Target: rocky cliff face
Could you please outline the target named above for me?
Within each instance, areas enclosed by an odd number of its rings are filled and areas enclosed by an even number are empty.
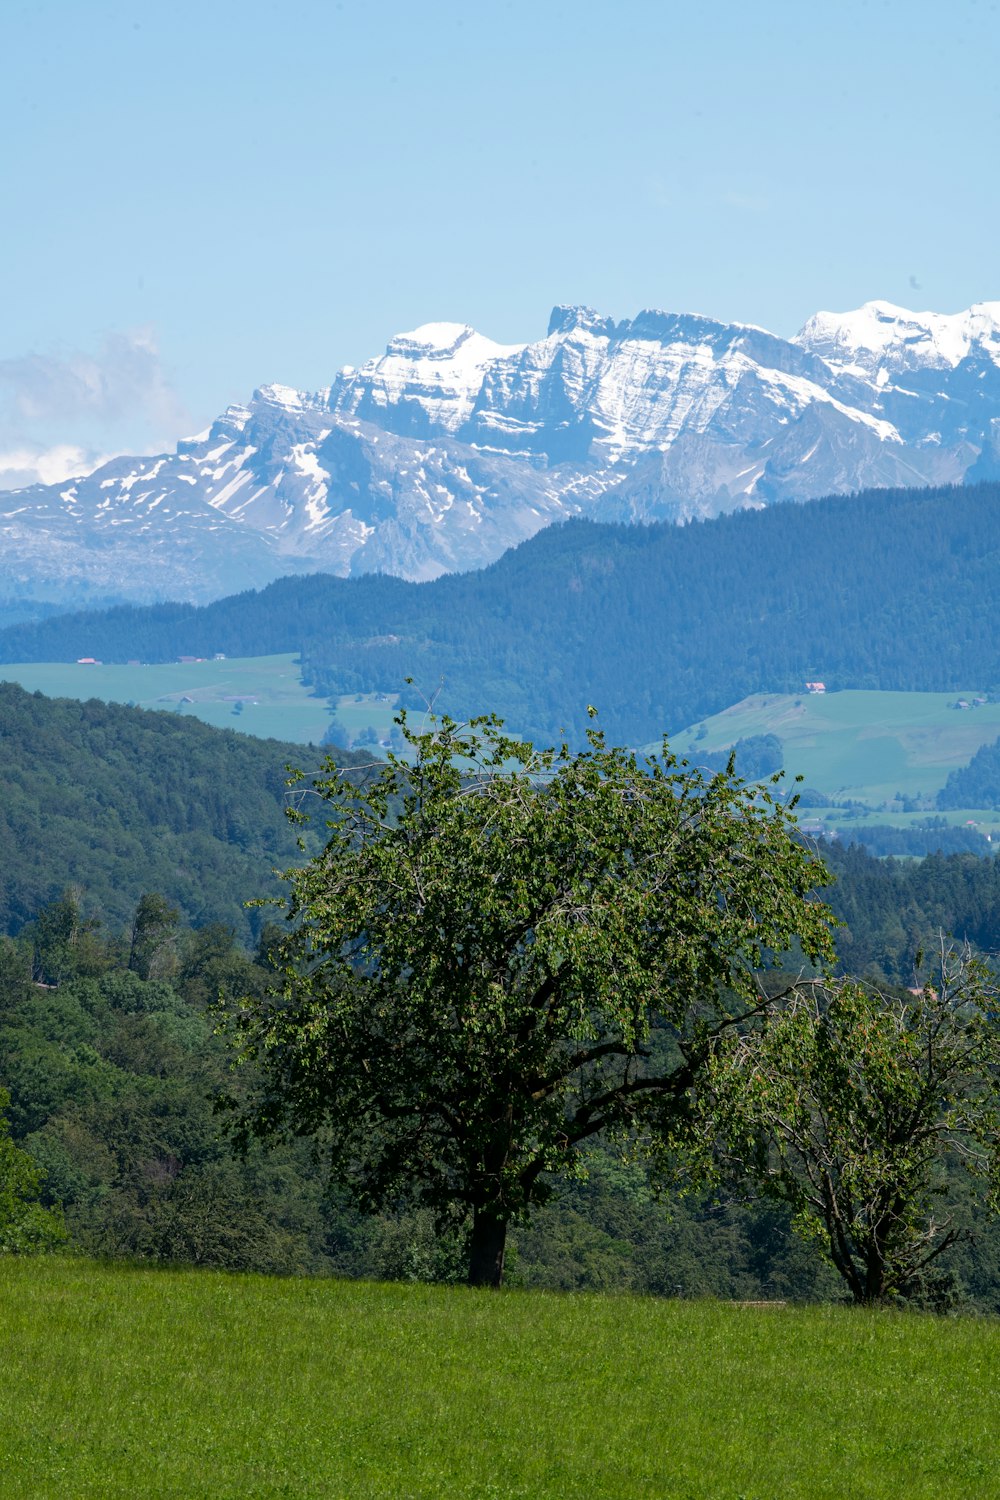
[[[328,391],[308,395],[282,386],[263,386],[246,406],[229,408],[206,433],[179,443],[175,453],[148,459],[119,458],[79,480],[0,494],[0,594],[80,602],[90,593],[144,601],[169,597],[201,601],[298,571],[388,571],[414,580],[485,565],[547,524],[573,514],[610,520],[688,520],[738,508],[870,487],[926,484],[993,476],[1000,464],[1000,303],[982,304],[957,315],[917,314],[877,301],[849,314],[817,313],[791,341],[752,327],[650,310],[620,324],[581,308],[555,308],[545,338],[525,345],[499,346],[463,324],[433,323],[393,338],[382,357],[339,372]]]

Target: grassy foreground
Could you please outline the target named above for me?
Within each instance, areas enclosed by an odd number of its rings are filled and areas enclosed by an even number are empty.
[[[621,1500],[637,1497],[755,1497],[985,1497],[999,1494],[996,1370],[1000,1324],[834,1309],[771,1309],[637,1299],[454,1290],[115,1269],[70,1260],[20,1261],[0,1259],[0,1495],[7,1496],[360,1497],[448,1497]]]

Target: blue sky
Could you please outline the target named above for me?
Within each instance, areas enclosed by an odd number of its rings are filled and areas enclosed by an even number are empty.
[[[71,449],[90,454],[164,446],[267,380],[313,389],[328,384],[337,368],[380,352],[391,333],[434,319],[467,321],[504,343],[542,335],[553,302],[584,302],[621,318],[650,305],[757,323],[789,335],[817,308],[847,309],[873,297],[946,312],[1000,296],[996,159],[1000,135],[1000,14],[995,0],[831,0],[827,3],[487,0],[300,0],[300,4],[87,0],[7,0],[0,23],[0,122],[6,149],[0,340],[0,482]]]

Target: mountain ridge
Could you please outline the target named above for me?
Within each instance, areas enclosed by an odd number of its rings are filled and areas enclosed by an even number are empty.
[[[0,494],[0,595],[86,604],[88,596],[114,594],[139,603],[174,597],[200,603],[295,572],[389,572],[416,582],[484,566],[554,521],[580,516],[606,521],[707,519],[729,511],[864,489],[951,484],[1000,476],[1000,303],[981,303],[959,314],[916,313],[873,301],[850,314],[816,313],[791,340],[750,325],[651,309],[619,322],[588,308],[556,306],[544,338],[522,344],[498,344],[464,323],[431,323],[391,338],[383,355],[339,370],[328,388],[314,393],[266,383],[170,453],[135,459],[121,455],[79,479]]]

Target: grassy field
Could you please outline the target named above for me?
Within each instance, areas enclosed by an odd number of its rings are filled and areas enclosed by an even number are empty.
[[[971,704],[976,692],[961,693],[908,693],[847,691],[822,695],[760,695],[748,698],[704,722],[704,734],[699,737],[701,726],[695,725],[672,738],[672,749],[696,762],[699,752],[728,748],[740,737],[773,732],[782,740],[787,773],[803,775],[806,784],[838,800],[854,799],[876,807],[902,793],[908,797],[932,796],[943,786],[950,771],[968,763],[979,747],[1000,737],[1000,702],[962,710],[953,707],[960,697]],[[950,821],[965,822],[971,813],[950,814]],[[984,826],[1000,823],[1000,818],[988,817]],[[892,821],[913,821],[905,815]]]
[[[190,714],[216,727],[298,743],[320,743],[335,712],[352,737],[371,724],[383,740],[388,738],[398,695],[373,694],[344,696],[332,704],[313,696],[301,680],[297,656],[285,655],[148,665],[33,663],[0,665],[0,678],[52,697],[89,698]]]
[[[115,1269],[66,1260],[35,1262],[0,1260],[0,1328],[5,1365],[0,1390],[0,1494],[4,1497],[336,1497],[341,1500],[421,1500],[425,1497],[552,1500],[754,1500],[987,1497],[1000,1494],[997,1429],[1000,1407],[994,1376],[1000,1345],[998,1323],[831,1309],[762,1308],[635,1299],[454,1290]]]
[[[352,740],[368,727],[375,728],[380,742],[387,741],[391,732],[399,694],[371,694],[343,695],[333,701],[337,720],[345,727]],[[414,723],[419,727],[421,715],[413,714]]]

